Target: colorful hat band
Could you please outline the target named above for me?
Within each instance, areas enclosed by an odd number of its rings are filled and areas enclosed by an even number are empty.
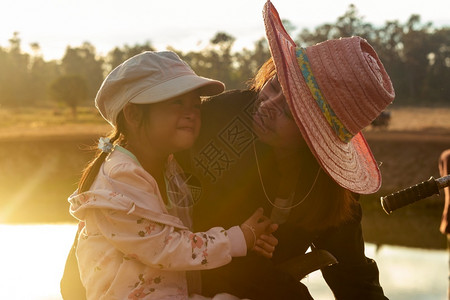
[[[327,121],[341,141],[348,143],[352,139],[354,135],[349,132],[344,125],[339,119],[328,103],[320,90],[318,85],[312,72],[308,58],[306,53],[306,49],[299,47],[296,50],[297,61],[301,70],[303,76],[307,85],[309,88],[312,95]]]

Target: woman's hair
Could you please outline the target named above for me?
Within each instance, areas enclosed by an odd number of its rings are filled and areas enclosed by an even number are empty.
[[[260,68],[256,74],[248,83],[250,89],[254,91],[259,92],[267,81],[268,81],[276,75],[276,70],[272,58],[269,58]]]
[[[294,208],[291,213],[290,222],[307,230],[316,231],[338,226],[343,223],[353,221],[357,216],[355,207],[359,196],[342,187],[333,180],[319,165],[311,152],[307,149],[309,151],[302,151],[302,168],[301,173],[297,182],[293,201],[293,205],[301,201],[307,191],[311,189],[311,193],[307,197],[303,203],[299,205],[297,209]],[[303,152],[309,152],[307,155]]]
[[[354,207],[358,196],[350,191],[340,186],[322,169],[321,169],[311,193],[299,207],[298,209],[293,209],[291,216],[292,222],[299,226],[309,230],[320,230],[336,226],[344,222],[349,221],[355,218],[355,211]],[[293,204],[294,205],[303,199],[297,197],[303,197],[305,190],[309,190],[315,179],[317,172],[321,167],[308,147],[307,151],[301,151],[302,160],[307,166],[298,181],[295,193]],[[275,65],[271,57],[260,68],[254,78],[249,81],[249,88],[254,91],[259,92],[266,82],[267,82],[276,75]]]
[[[101,150],[97,150],[93,160],[89,162],[83,171],[78,185],[78,193],[86,192],[90,188],[96,177],[99,171],[101,166],[105,160],[109,153],[102,152]],[[111,131],[107,137],[110,139],[111,144],[115,144],[123,146],[126,146],[127,142],[127,132],[125,124],[125,119],[122,111],[118,115],[117,120],[117,124],[115,128]],[[140,121],[140,125],[146,122],[149,108],[153,104],[128,104],[131,105],[136,105],[140,107],[143,111],[142,118]],[[93,149],[97,149],[96,145],[91,148]]]

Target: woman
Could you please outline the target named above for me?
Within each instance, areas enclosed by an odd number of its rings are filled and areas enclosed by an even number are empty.
[[[266,30],[272,57],[260,70],[254,79],[251,91],[226,93],[213,98],[202,106],[206,116],[203,120],[203,129],[191,155],[191,172],[200,179],[202,190],[196,209],[195,223],[200,229],[215,221],[231,224],[256,207],[263,206],[280,225],[276,235],[280,240],[271,262],[254,256],[235,260],[229,266],[204,273],[203,289],[228,291],[241,297],[257,299],[312,299],[299,283],[278,267],[296,256],[303,255],[308,248],[327,250],[339,263],[322,269],[323,276],[337,299],[386,299],[379,283],[376,262],[364,256],[364,241],[361,228],[361,208],[358,202],[359,194],[375,193],[381,185],[381,176],[376,162],[361,132],[395,98],[391,81],[373,48],[364,39],[357,37],[328,41],[304,49],[298,48],[286,32],[273,5],[268,1],[264,10]]]

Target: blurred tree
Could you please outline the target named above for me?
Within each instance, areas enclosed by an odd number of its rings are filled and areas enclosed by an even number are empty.
[[[428,56],[434,51],[431,47],[430,40],[431,24],[429,23],[422,26],[420,22],[420,15],[412,15],[405,25],[402,41],[403,48],[401,52],[401,58],[404,63],[404,76],[407,89],[405,92],[410,101],[416,103],[427,103],[429,98],[423,93],[424,83],[429,63]]]
[[[373,30],[373,25],[364,22],[364,17],[360,15],[355,5],[350,4],[347,10],[343,16],[339,17],[335,25],[335,31],[333,34],[332,38],[347,37],[356,36],[360,36],[367,39],[370,39],[370,34]]]
[[[0,100],[0,107],[6,105],[7,105],[11,102],[13,102],[10,98],[10,93],[8,90],[8,57],[9,59],[8,51],[2,48],[0,48]]]
[[[290,20],[286,19],[282,19],[281,21],[284,27],[290,36],[292,36],[293,33],[297,28]]]
[[[381,27],[373,30],[368,40],[376,51],[388,73],[390,76],[396,91],[396,98],[395,103],[398,104],[402,102],[405,98],[404,63],[400,57],[403,46],[402,42],[403,36],[403,26],[397,21],[388,21]]]
[[[210,41],[209,47],[206,48],[203,53],[208,60],[210,65],[210,71],[209,73],[211,77],[225,82],[229,89],[233,89],[237,88],[238,80],[235,75],[233,57],[231,51],[236,38],[224,32],[218,32]]]
[[[264,37],[254,43],[254,50],[249,50],[245,48],[242,51],[235,54],[235,57],[237,65],[237,74],[238,80],[240,84],[237,88],[246,88],[250,80],[254,77],[256,73],[259,69],[270,57],[270,52],[267,41]]]
[[[88,87],[84,78],[78,75],[65,75],[56,79],[51,85],[49,90],[51,97],[55,100],[63,103],[67,105],[72,109],[72,115],[75,119],[77,116],[77,106],[85,101],[88,94]]]
[[[201,76],[213,78],[221,81],[225,83],[227,89],[234,89],[238,87],[240,78],[236,78],[234,54],[230,53],[235,40],[233,36],[223,32],[217,32],[204,49],[199,52],[195,52],[191,51],[185,54],[179,51],[172,49],[174,51],[184,60],[188,63],[197,74]]]
[[[349,37],[357,35],[370,40],[370,34],[374,29],[370,23],[364,23],[362,15],[361,17],[355,5],[350,4],[347,11],[341,16],[337,20],[335,24],[331,24],[327,23],[316,27],[314,31],[311,31],[307,29],[302,30],[297,37],[296,42],[298,45],[307,46],[311,45],[330,39],[334,39],[342,37]]]
[[[366,22],[354,5],[350,5],[345,13],[334,22],[320,25],[313,30],[302,29],[296,38],[296,44],[305,47],[329,39],[357,35],[367,39],[375,49],[393,81],[396,92],[396,105],[407,105],[444,103],[450,105],[450,31],[450,27],[434,28],[432,23],[421,24],[419,15],[412,15],[407,22],[403,24],[396,21],[388,21],[380,28]],[[90,105],[106,73],[130,57],[147,50],[155,50],[150,42],[113,48],[105,57],[98,56],[94,46],[89,43],[85,43],[75,48],[67,47],[66,52],[61,61],[44,61],[38,43],[31,44],[32,54],[22,53],[20,35],[16,31],[9,41],[9,46],[4,48],[0,47],[0,105],[11,106],[37,105],[44,103],[49,94],[42,92],[60,76],[78,76],[84,80],[88,95],[79,101],[88,101]],[[260,66],[269,58],[270,54],[265,37],[256,41],[252,49],[245,48],[240,51],[232,51],[236,38],[224,32],[217,32],[203,50],[184,53],[171,48],[182,58],[187,61],[199,75],[218,79],[224,82],[228,89],[245,88],[248,80],[253,77]],[[296,29],[289,20],[282,20],[291,36]],[[84,104],[78,101],[77,105]]]
[[[424,97],[430,98],[430,103],[437,103],[450,105],[450,31],[450,27],[446,27],[435,31],[428,41],[433,51],[428,54],[429,64],[428,63],[427,75],[423,90]]]
[[[1,51],[0,56],[1,67],[0,68],[0,104],[7,106],[23,106],[32,103],[28,89],[26,88],[29,81],[29,75],[28,68],[30,59],[28,54],[22,53],[21,46],[21,40],[18,32],[14,32],[13,37],[8,40],[10,44],[9,49]]]
[[[105,61],[106,66],[105,68],[107,74],[116,67],[127,59],[142,52],[147,51],[155,51],[155,48],[152,46],[150,40],[141,45],[136,43],[134,46],[129,46],[125,44],[123,47],[116,47],[107,54]]]
[[[72,75],[81,77],[85,82],[87,86],[87,96],[84,100],[90,102],[80,103],[77,104],[85,104],[90,103],[94,99],[104,77],[103,64],[103,58],[97,57],[95,47],[86,41],[81,47],[75,48],[67,47],[66,51],[61,63],[62,74],[67,76]]]
[[[60,69],[56,61],[52,61],[48,62],[44,61],[40,47],[38,43],[33,43],[30,45],[33,52],[30,56],[29,69],[29,81],[27,85],[29,93],[30,93],[33,100],[33,105],[42,105],[47,104],[49,99],[48,90],[49,86],[60,74]]]

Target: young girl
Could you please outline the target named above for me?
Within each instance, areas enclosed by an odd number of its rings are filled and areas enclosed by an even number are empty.
[[[253,249],[266,257],[271,257],[276,240],[271,234],[277,227],[262,215],[262,208],[258,210],[240,226],[234,226],[227,230],[217,226],[205,232],[194,233],[190,231],[191,223],[190,211],[193,201],[184,176],[171,154],[191,147],[199,133],[201,96],[211,96],[222,92],[225,88],[221,82],[199,77],[174,52],[160,52],[145,52],[131,58],[113,70],[105,79],[96,96],[95,103],[102,116],[113,126],[114,132],[107,138],[101,138],[99,144],[100,153],[88,166],[83,174],[77,191],[69,198],[71,214],[85,224],[79,235],[77,251],[78,264],[82,283],[86,290],[86,299],[187,299],[189,294],[186,271],[215,268],[229,263],[233,257],[246,255],[247,249]],[[219,297],[233,296],[223,294]]]

